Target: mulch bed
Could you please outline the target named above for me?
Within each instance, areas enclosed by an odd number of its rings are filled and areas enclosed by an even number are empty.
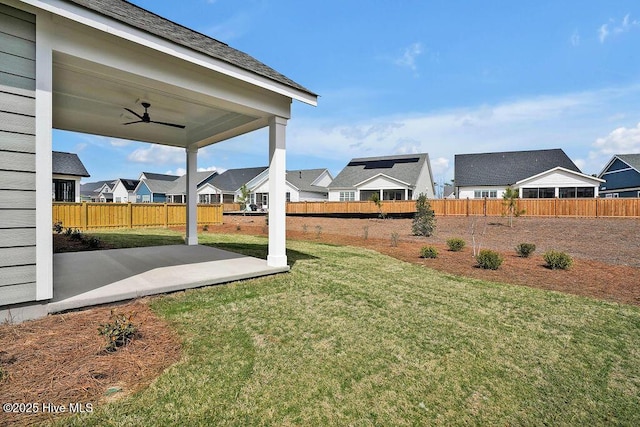
[[[15,325],[9,324],[0,325],[0,340],[3,344],[0,353],[0,368],[4,373],[0,383],[0,402],[4,404],[9,402],[38,404],[38,414],[25,414],[0,412],[0,424],[32,425],[50,419],[61,419],[62,414],[45,413],[44,404],[63,405],[68,412],[71,404],[82,404],[84,409],[93,408],[106,401],[128,395],[146,386],[167,368],[179,360],[181,355],[181,344],[178,336],[149,309],[147,300],[142,299],[114,307],[103,307],[49,316],[45,318]],[[112,308],[115,312],[128,315],[134,313],[133,323],[138,327],[138,334],[129,344],[111,353],[105,351],[105,338],[98,333],[98,325],[109,322]]]

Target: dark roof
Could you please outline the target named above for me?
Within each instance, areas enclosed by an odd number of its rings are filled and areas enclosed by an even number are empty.
[[[326,187],[317,186],[311,184],[315,181],[325,172],[328,172],[327,169],[309,169],[305,170],[292,170],[286,172],[286,181],[301,191],[312,192],[319,192],[326,193],[327,189]]]
[[[630,166],[639,171],[640,171],[640,154],[620,154],[615,156],[619,158],[619,159],[626,163]]]
[[[53,151],[52,154],[52,173],[55,174],[68,175],[84,177],[88,177],[90,176],[85,167],[76,154],[63,152]]]
[[[119,181],[121,181],[123,185],[127,191],[134,191],[137,186],[139,182],[139,180],[128,179],[124,179],[120,178]]]
[[[454,180],[456,187],[475,186],[503,186],[512,185],[519,181],[533,176],[557,167],[561,167],[573,171],[581,173],[580,169],[567,156],[562,149],[547,149],[541,150],[521,151],[455,155]]]
[[[234,192],[261,173],[267,169],[267,167],[255,167],[251,168],[230,169],[215,177],[211,182],[212,185],[223,191]]]
[[[176,175],[161,174],[157,173],[146,172],[142,172],[143,175],[149,180],[173,181],[174,181],[180,177]]]
[[[339,173],[328,187],[331,188],[352,188],[359,183],[380,174],[383,174],[414,186],[417,182],[424,165],[428,160],[428,153],[420,153],[422,154],[400,155],[363,158],[355,158],[351,160],[343,170]]]
[[[65,0],[69,3],[73,3],[141,30],[211,57],[228,63],[261,76],[312,95],[317,96],[314,93],[254,58],[219,41],[210,37],[173,22],[133,4],[123,0]]]

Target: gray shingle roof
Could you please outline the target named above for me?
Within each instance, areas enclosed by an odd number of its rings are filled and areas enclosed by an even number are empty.
[[[157,173],[146,172],[142,172],[142,173],[146,178],[147,179],[152,180],[173,181],[174,181],[180,177],[176,175],[161,174]]]
[[[120,180],[127,191],[132,191],[135,189],[139,182],[138,180],[128,179],[124,179],[120,178],[119,180]]]
[[[63,152],[53,151],[52,154],[52,173],[55,174],[68,175],[84,177],[88,177],[90,176],[85,167],[76,154]]]
[[[267,169],[267,167],[255,167],[251,168],[230,169],[215,177],[211,182],[212,185],[225,192],[234,192],[240,188],[244,184],[245,184]]]
[[[326,193],[328,188],[313,185],[311,184],[323,174],[328,169],[308,169],[306,170],[292,170],[286,172],[286,181],[295,186],[298,190],[306,192],[313,192]]]
[[[167,195],[175,195],[186,194],[186,174],[171,183],[173,184],[166,192]],[[196,184],[198,188],[201,184],[208,179],[213,175],[218,173],[214,171],[200,171],[196,173]]]
[[[65,0],[121,22],[159,37],[211,57],[228,63],[266,78],[315,96],[316,94],[245,53],[232,48],[226,44],[171,21],[124,0]]]
[[[460,154],[455,156],[455,174],[454,182],[456,187],[477,186],[503,186],[512,185],[521,180],[530,177],[557,167],[562,167],[569,170],[581,173],[580,169],[567,156],[562,149],[503,152],[474,154]]]
[[[361,158],[355,158],[337,175],[328,188],[354,188],[359,183],[380,174],[383,174],[411,185],[416,185],[425,162],[428,162],[428,153],[420,153],[422,154],[401,155]]]
[[[89,183],[81,184],[80,189],[81,195],[90,197],[91,196],[96,196],[95,190],[98,190],[104,186],[104,184],[110,184],[114,182],[113,180],[105,180],[101,181],[93,182]]]
[[[620,154],[615,156],[619,157],[618,158],[626,163],[630,166],[639,171],[640,171],[640,154]]]
[[[152,179],[146,179],[142,180],[152,193],[162,194],[166,194],[174,185],[173,181],[162,180]]]

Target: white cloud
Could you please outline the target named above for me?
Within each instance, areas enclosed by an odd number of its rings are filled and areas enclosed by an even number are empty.
[[[218,172],[219,174],[223,173],[226,169],[214,166],[210,166],[208,167],[198,167],[197,170],[199,172]],[[186,174],[186,169],[182,167],[179,167],[175,169],[166,170],[165,174],[182,176]]]
[[[610,19],[608,23],[601,25],[598,30],[598,34],[600,42],[603,43],[609,38],[613,35],[617,35],[628,32],[637,27],[640,27],[640,21],[631,18],[630,14],[628,14],[623,17],[622,21],[618,24],[616,24],[616,20]]]
[[[636,127],[628,128],[624,127],[620,127],[610,132],[607,136],[599,138],[593,143],[593,147],[596,148],[599,153],[610,155],[619,154],[640,153],[640,123],[638,123]]]
[[[439,158],[432,159],[430,158],[431,167],[432,169],[432,173],[435,175],[440,175],[446,173],[449,167],[449,163],[450,163],[449,159],[442,157],[437,157]]]
[[[404,49],[402,55],[394,60],[395,64],[401,67],[408,68],[415,72],[417,71],[416,58],[423,53],[423,48],[421,43],[417,42],[412,44]]]
[[[168,164],[185,163],[185,152],[182,148],[153,144],[143,148],[139,148],[130,153],[126,159],[132,162],[156,164],[160,165],[163,164]]]
[[[171,175],[181,176],[185,174],[186,174],[186,169],[184,168],[179,167],[174,170],[168,170],[164,172],[164,174]]]
[[[115,147],[124,147],[129,145],[133,142],[131,141],[115,138],[107,138],[109,144]]]

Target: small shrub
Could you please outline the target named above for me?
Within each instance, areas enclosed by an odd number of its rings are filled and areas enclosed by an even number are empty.
[[[53,229],[57,234],[61,234],[63,231],[63,225],[61,221],[60,221],[53,223]]]
[[[435,214],[427,198],[424,194],[420,194],[416,202],[416,212],[412,224],[412,231],[413,235],[429,237],[433,234],[436,226],[436,221]]]
[[[570,268],[573,262],[572,258],[564,252],[550,250],[545,252],[543,256],[548,268],[555,270],[557,269],[566,270]]]
[[[494,251],[485,249],[480,251],[476,258],[476,260],[479,266],[484,269],[497,270],[502,263],[503,259],[501,255]]]
[[[240,223],[237,223],[236,226],[236,231],[241,231],[241,227]]]
[[[90,248],[94,249],[100,247],[101,241],[98,237],[93,236],[93,237],[88,238],[86,241],[86,243],[89,247]]]
[[[70,237],[72,234],[74,230],[70,227],[65,229],[64,234],[65,236]]]
[[[399,234],[396,232],[392,232],[391,235],[391,245],[392,247],[396,247],[398,246],[399,238]]]
[[[322,233],[322,226],[320,225],[318,225],[315,227],[316,231],[316,238],[320,238],[320,237]]]
[[[421,258],[433,258],[431,259],[437,258],[438,252],[436,248],[432,246],[424,246],[423,248],[422,246],[420,253]]]
[[[205,224],[202,229],[203,232],[208,232],[209,228],[209,225],[207,224]]]
[[[118,314],[111,310],[110,322],[102,324],[98,327],[99,334],[106,337],[107,342],[106,351],[111,352],[116,351],[118,347],[126,345],[132,340],[137,332],[137,328],[132,321],[135,314],[126,315],[121,313]]]
[[[446,241],[448,247],[450,251],[456,252],[460,251],[465,247],[466,243],[462,238],[451,238]]]
[[[531,243],[521,243],[515,248],[517,255],[524,258],[528,258],[535,250],[537,245]]]
[[[302,227],[303,234],[307,234],[308,232],[308,224],[303,224]]]
[[[364,240],[368,240],[369,232],[369,226],[363,226],[363,234]]]
[[[73,241],[74,240],[82,241],[84,237],[79,229],[75,229],[71,232],[70,237]]]

